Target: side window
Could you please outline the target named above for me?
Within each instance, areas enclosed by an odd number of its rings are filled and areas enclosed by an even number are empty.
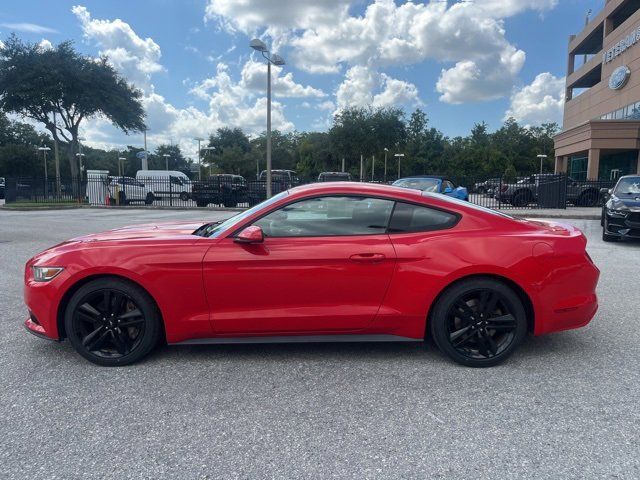
[[[172,184],[181,185],[182,185],[182,181],[178,177],[172,176],[170,176],[170,181]]]
[[[373,198],[355,197],[320,197],[300,201],[281,208],[256,221],[254,225],[261,226],[266,237],[298,237],[321,236],[340,236],[382,234],[386,232],[394,201]]]
[[[453,214],[439,210],[411,204],[397,202],[391,220],[389,227],[389,233],[406,233],[428,231],[438,230],[450,228],[457,223],[458,217]]]

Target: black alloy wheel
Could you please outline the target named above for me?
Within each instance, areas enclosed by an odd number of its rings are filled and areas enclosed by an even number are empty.
[[[181,192],[180,195],[180,200],[183,201],[188,201],[189,199],[189,194],[186,192]]]
[[[126,365],[134,362],[146,355],[155,347],[159,340],[160,330],[158,315],[154,304],[146,292],[136,285],[120,279],[103,278],[93,281],[79,289],[73,296],[67,307],[65,318],[65,326],[68,338],[78,353],[93,363],[106,366]]]
[[[530,192],[526,191],[521,191],[514,194],[511,203],[514,207],[526,207],[532,200],[532,196]]]
[[[155,197],[153,193],[152,192],[148,192],[146,195],[144,203],[147,205],[151,205],[155,201]]]
[[[460,282],[445,292],[435,307],[431,320],[432,335],[438,347],[457,363],[473,367],[489,367],[503,362],[523,340],[527,331],[526,313],[519,297],[513,290],[503,283],[490,279],[479,278]]]

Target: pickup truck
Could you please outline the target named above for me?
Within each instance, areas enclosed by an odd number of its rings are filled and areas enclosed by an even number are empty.
[[[535,174],[520,180],[515,183],[504,183],[501,187],[499,192],[496,192],[495,198],[502,202],[511,204],[516,207],[524,207],[532,203],[537,203],[539,189],[541,182],[558,182],[558,193],[565,194],[561,191],[564,187],[565,179],[558,175],[552,174]],[[592,182],[580,182],[575,180],[570,177],[566,177],[566,202],[577,206],[588,207],[593,207],[598,205],[601,199],[600,190],[599,186]]]

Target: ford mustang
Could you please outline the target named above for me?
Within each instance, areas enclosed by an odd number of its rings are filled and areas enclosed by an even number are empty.
[[[29,314],[24,326],[34,335],[59,341],[67,338],[80,355],[95,363],[108,366],[131,364],[148,354],[162,341],[170,344],[338,341],[421,341],[430,336],[441,351],[455,361],[471,367],[487,367],[504,361],[530,333],[537,335],[585,326],[598,310],[595,289],[600,273],[586,252],[586,239],[578,229],[557,223],[522,220],[438,194],[383,185],[337,182],[292,188],[221,223],[178,223],[135,226],[74,238],[30,258],[25,267],[25,299]]]

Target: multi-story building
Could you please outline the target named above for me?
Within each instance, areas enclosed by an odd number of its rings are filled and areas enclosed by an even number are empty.
[[[606,0],[604,7],[585,27],[580,34],[569,36],[568,65],[566,81],[566,98],[562,131],[555,138],[556,172],[566,172],[577,179],[614,179],[621,175],[640,172],[640,0]]]

